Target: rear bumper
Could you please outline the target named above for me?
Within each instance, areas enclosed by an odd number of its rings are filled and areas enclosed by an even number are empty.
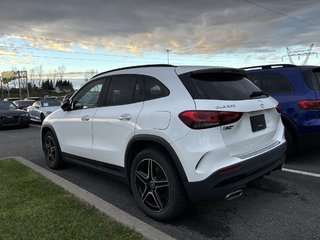
[[[191,201],[210,200],[215,200],[222,199],[228,194],[239,189],[245,188],[247,184],[252,181],[269,173],[274,170],[280,170],[285,162],[286,156],[286,151],[287,147],[285,143],[265,153],[255,157],[251,158],[240,163],[240,167],[234,171],[224,174],[218,172],[212,173],[209,177],[202,181],[196,182],[187,182],[184,184],[187,193]]]

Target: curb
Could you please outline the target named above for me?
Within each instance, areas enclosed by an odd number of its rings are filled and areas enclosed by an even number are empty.
[[[67,191],[71,193],[81,200],[82,200],[93,206],[100,211],[112,218],[116,221],[134,230],[142,235],[145,239],[156,240],[173,240],[176,239],[142,221],[118,208],[102,199],[84,189],[65,179],[41,167],[22,157],[15,156],[13,157],[7,157],[14,159],[50,180],[54,183],[58,185]]]

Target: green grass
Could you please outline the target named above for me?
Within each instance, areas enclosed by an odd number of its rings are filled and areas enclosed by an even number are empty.
[[[10,159],[0,160],[0,239],[8,239],[12,240],[17,239],[58,239],[56,240],[68,239],[142,239],[141,235],[128,228],[114,221],[110,218],[89,205],[79,200],[72,195],[35,172],[14,160]]]

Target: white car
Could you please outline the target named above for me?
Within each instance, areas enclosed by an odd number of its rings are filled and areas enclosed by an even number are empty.
[[[61,107],[61,102],[57,100],[53,99],[42,99],[44,100],[35,101],[31,106],[27,107],[27,112],[29,112],[31,121],[39,122],[43,122],[44,119],[50,114]]]
[[[64,102],[61,108],[47,117],[42,126],[42,145],[48,165],[55,169],[62,167],[65,161],[81,164],[117,176],[130,184],[133,195],[139,207],[149,216],[158,220],[168,220],[182,213],[190,201],[220,199],[232,199],[240,196],[248,183],[269,173],[274,170],[281,169],[285,161],[286,143],[284,136],[284,128],[277,108],[277,101],[265,94],[247,79],[244,71],[237,69],[214,67],[155,65],[119,69],[98,74],[69,99]]]

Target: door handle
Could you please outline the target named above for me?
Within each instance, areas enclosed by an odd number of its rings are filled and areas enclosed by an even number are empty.
[[[90,120],[90,116],[89,115],[85,115],[81,117],[81,121],[89,121]]]
[[[131,114],[121,114],[123,115],[119,116],[119,120],[124,120],[128,121],[132,118]]]

